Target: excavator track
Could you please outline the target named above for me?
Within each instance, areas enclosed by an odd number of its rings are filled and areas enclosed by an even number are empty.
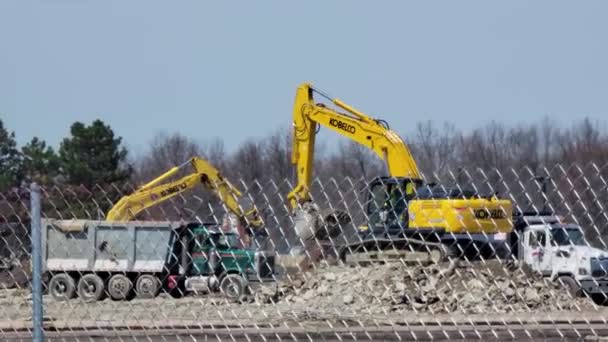
[[[409,264],[431,264],[441,262],[447,258],[446,246],[438,242],[430,242],[413,238],[406,237],[404,238],[381,238],[367,239],[345,245],[340,246],[338,254],[341,261],[347,264],[365,266],[375,264],[382,264],[392,262],[399,262]]]

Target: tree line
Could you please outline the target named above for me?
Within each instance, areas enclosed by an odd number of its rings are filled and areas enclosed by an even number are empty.
[[[41,184],[58,184],[83,185],[89,187],[96,184],[127,181],[131,176],[133,170],[126,161],[127,149],[123,146],[121,137],[116,137],[111,127],[98,120],[88,125],[76,121],[70,128],[70,136],[63,139],[57,152],[43,140],[33,137],[29,142],[19,149],[16,142],[15,134],[4,127],[4,123],[0,119],[0,190],[5,193],[12,188],[19,187],[26,183],[37,182]]]
[[[115,135],[111,127],[99,119],[89,124],[77,122],[71,126],[70,134],[62,140],[57,149],[36,137],[20,148],[16,145],[15,134],[0,121],[0,202],[4,203],[0,220],[9,221],[26,214],[23,207],[21,213],[10,204],[27,196],[27,185],[34,181],[43,185],[51,205],[47,208],[63,218],[100,218],[118,198],[169,169],[196,155],[206,157],[230,180],[246,192],[251,200],[259,206],[270,205],[274,208],[285,208],[284,197],[294,183],[291,161],[291,130],[282,127],[262,138],[249,138],[229,152],[220,138],[203,141],[177,133],[156,135],[151,139],[148,150],[138,157],[129,153],[122,138]],[[420,122],[408,133],[399,132],[408,145],[427,181],[474,186],[482,190],[498,190],[521,203],[537,201],[528,194],[541,188],[534,181],[536,176],[552,176],[552,190],[544,200],[558,209],[571,199],[571,206],[561,208],[594,222],[601,220],[606,226],[606,214],[600,203],[608,198],[605,181],[608,177],[608,133],[603,123],[586,118],[561,128],[549,117],[538,122],[509,126],[494,121],[463,131],[448,123]],[[359,145],[342,139],[336,143],[316,142],[315,176],[321,181],[312,185],[320,201],[344,200],[344,193],[348,193],[357,183],[386,173],[383,163],[376,155]],[[151,218],[190,218],[201,213],[212,216],[220,206],[206,191],[197,190],[160,207],[157,211],[147,214]],[[586,203],[585,209],[577,209],[577,203]],[[332,179],[335,189],[329,186]]]

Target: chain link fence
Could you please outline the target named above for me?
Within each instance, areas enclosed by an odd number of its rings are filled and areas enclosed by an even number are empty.
[[[294,185],[288,180],[263,179],[237,183],[244,194],[243,207],[256,206],[265,223],[262,230],[251,231],[241,222],[233,220],[217,197],[202,190],[181,194],[140,214],[137,222],[104,222],[105,214],[119,198],[135,190],[135,185],[103,184],[92,186],[42,185],[38,202],[28,186],[0,194],[0,334],[3,340],[29,339],[39,321],[47,339],[76,340],[95,337],[101,340],[316,340],[434,340],[508,338],[596,338],[607,335],[608,249],[606,245],[608,229],[608,165],[586,164],[498,170],[471,169],[445,170],[429,176],[445,186],[429,186],[430,199],[495,196],[513,201],[513,233],[479,237],[485,250],[475,243],[472,252],[447,253],[429,257],[424,249],[411,248],[411,244],[381,243],[377,241],[411,239],[410,235],[370,232],[388,223],[381,213],[390,193],[370,189],[368,179],[315,179],[310,190],[316,206],[347,213],[351,222],[340,226],[340,234],[323,241],[300,241],[294,230],[295,223],[285,196]],[[32,228],[40,218],[42,318],[32,315]],[[35,217],[32,205],[41,207],[41,217]]]

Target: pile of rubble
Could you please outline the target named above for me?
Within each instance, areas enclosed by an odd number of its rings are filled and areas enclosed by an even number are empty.
[[[256,300],[267,303],[285,302],[296,306],[320,309],[344,309],[357,311],[380,312],[410,310],[415,312],[436,313],[460,312],[465,313],[488,313],[569,310],[579,310],[593,305],[583,298],[573,298],[558,285],[541,278],[527,274],[521,269],[508,270],[506,266],[497,261],[489,261],[474,264],[454,263],[426,266],[408,266],[401,264],[376,265],[372,267],[322,267],[313,272],[297,275],[279,283],[276,291],[260,291]]]

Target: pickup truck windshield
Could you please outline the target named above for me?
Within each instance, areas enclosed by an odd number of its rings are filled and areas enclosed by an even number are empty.
[[[555,245],[562,246],[566,246],[570,245],[581,246],[587,245],[585,240],[584,235],[581,229],[577,227],[557,227],[552,229],[552,240]]]

